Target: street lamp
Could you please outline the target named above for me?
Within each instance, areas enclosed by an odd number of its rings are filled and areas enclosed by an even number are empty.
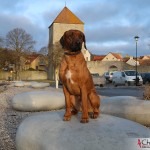
[[[137,36],[134,37],[136,44],[136,77],[135,82],[136,80],[136,87],[138,85],[139,79],[138,77],[137,79],[137,44],[139,37]]]

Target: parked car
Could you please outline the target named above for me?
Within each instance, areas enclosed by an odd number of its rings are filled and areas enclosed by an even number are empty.
[[[104,74],[106,81],[111,82],[112,82],[113,72],[105,72]]]
[[[143,80],[143,84],[150,84],[150,73],[141,73],[141,76]]]
[[[123,85],[129,86],[130,85],[135,85],[136,81],[135,82],[136,78],[136,71],[134,70],[127,70],[123,71],[115,71],[113,74],[112,82],[114,86]],[[137,73],[138,81],[138,85],[142,85],[143,84],[143,80],[140,74]]]
[[[100,85],[98,86],[103,87],[104,86],[106,81],[105,78],[106,77],[101,76],[97,73],[91,73],[93,79],[94,85]]]

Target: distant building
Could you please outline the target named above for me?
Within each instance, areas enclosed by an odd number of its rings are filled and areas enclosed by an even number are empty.
[[[74,14],[66,7],[63,8],[63,9],[55,19],[49,27],[49,45],[54,45],[59,42],[60,38],[61,38],[65,31],[72,29],[76,29],[81,31],[84,32],[84,23]],[[50,79],[54,79],[54,73],[56,68],[51,64],[49,64],[48,73],[48,78]],[[89,62],[91,57],[89,52],[87,51],[89,50],[82,49],[82,51],[86,60]]]
[[[93,56],[93,61],[122,61],[122,55],[121,54],[109,52],[107,55],[97,55]]]
[[[148,55],[144,55],[146,56],[141,56],[140,59],[145,60],[150,60],[150,56]]]
[[[131,56],[129,57],[127,57],[123,58],[123,61],[128,64],[132,66],[136,66],[136,65],[137,63],[137,65],[138,67],[139,65],[139,61],[137,61],[137,62],[136,64],[136,60],[137,59],[135,59]]]
[[[46,57],[40,54],[34,54],[27,56],[27,58],[25,59],[25,63],[23,67],[23,70],[27,70],[31,69],[43,71],[46,71],[48,64],[48,62],[46,58],[44,58]]]
[[[49,44],[54,44],[59,41],[62,36],[63,35],[65,31],[72,29],[76,29],[81,31],[84,32],[84,23],[74,14],[66,7],[63,8],[63,9],[55,19],[51,25],[49,27]]]

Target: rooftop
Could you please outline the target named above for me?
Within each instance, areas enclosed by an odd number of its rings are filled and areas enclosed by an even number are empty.
[[[74,24],[84,24],[79,18],[66,7],[63,8],[63,9],[58,15],[50,26],[54,23],[59,23]]]

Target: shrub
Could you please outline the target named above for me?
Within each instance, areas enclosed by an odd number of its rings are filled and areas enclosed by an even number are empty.
[[[144,90],[143,97],[145,100],[150,100],[150,85],[146,85]]]

